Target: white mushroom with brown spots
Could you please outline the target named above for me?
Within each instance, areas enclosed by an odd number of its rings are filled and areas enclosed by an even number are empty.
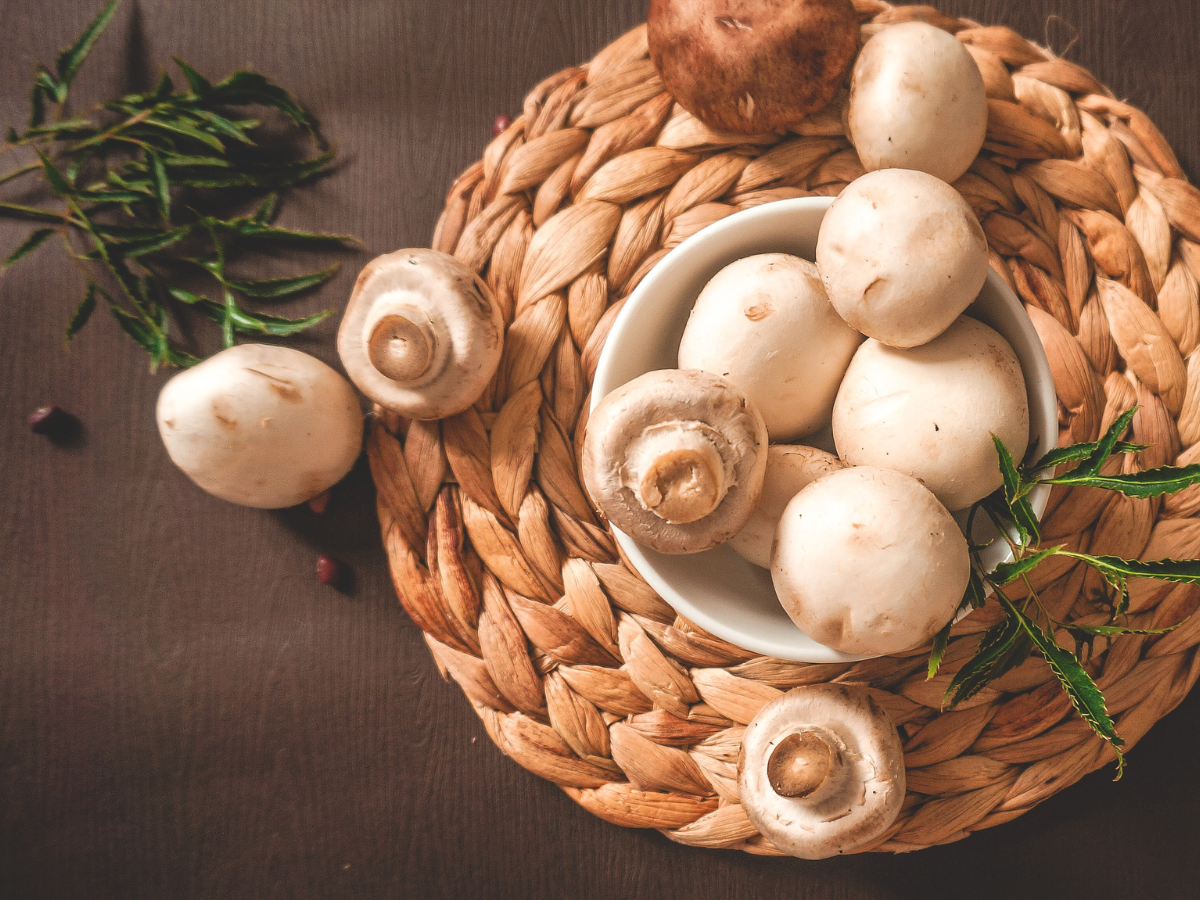
[[[159,432],[173,462],[207,493],[240,505],[262,508],[283,508],[301,503],[332,487],[352,469],[361,449],[363,419],[358,397],[349,382],[325,363],[294,349],[271,345],[248,344],[231,347],[174,376],[161,390],[156,410]]]
[[[607,395],[592,412],[587,423],[581,463],[583,481],[593,501],[613,525],[647,548],[672,554],[700,552],[720,544],[741,529],[750,516],[761,492],[767,456],[767,429],[754,405],[725,379],[698,370],[658,370],[644,374]]]
[[[851,327],[892,347],[910,347],[926,343],[942,333],[977,297],[986,279],[989,266],[986,237],[971,207],[953,187],[925,173],[896,168],[870,173],[852,182],[831,205],[821,224],[815,256],[830,303]]]
[[[834,472],[805,487],[789,502],[780,520],[770,569],[776,593],[786,613],[803,632],[824,645],[846,653],[872,657],[905,651],[922,645],[951,620],[963,599],[971,572],[967,540],[950,514],[919,481],[898,471],[859,465]]]
[[[1002,477],[993,436],[999,439],[1016,461],[1024,456],[1029,438],[1029,411],[1027,391],[1019,361],[1008,342],[990,326],[963,315],[942,336],[918,348],[895,349],[873,340],[865,342],[855,355],[840,389],[833,413],[833,432],[839,455],[852,465],[878,466],[898,470],[919,479],[951,511],[965,508],[1001,487]]]
[[[802,489],[819,478],[845,467],[845,463],[832,454],[814,447],[778,444],[769,446],[766,471],[761,496],[749,521],[729,542],[730,547],[742,557],[757,566],[769,568],[773,543],[780,518],[789,501]]]
[[[739,756],[738,786],[741,804],[752,824],[782,852],[806,859],[822,859],[859,848],[881,837],[896,820],[904,799],[906,784],[901,738],[885,712],[864,689],[837,684],[799,686],[765,705],[746,727]]]
[[[426,248],[399,250],[376,258],[363,269],[354,288],[338,333],[338,350],[351,381],[374,402],[405,417],[422,420],[438,419],[462,412],[478,399],[497,369],[503,345],[504,325],[502,314],[486,284],[469,268],[450,255]]]
[[[975,59],[959,40],[940,28],[921,22],[908,22],[884,28],[865,43],[853,68],[847,116],[848,133],[867,171],[889,168],[916,169],[951,183],[966,172],[983,146],[987,133],[988,108],[985,84]]]
[[[811,262],[789,254],[771,253],[742,258],[721,269],[707,284],[698,297],[680,343],[678,357],[680,368],[702,369],[727,378],[757,405],[773,442],[786,442],[813,433],[828,423],[840,379],[863,336],[841,319],[828,300],[817,267]]]

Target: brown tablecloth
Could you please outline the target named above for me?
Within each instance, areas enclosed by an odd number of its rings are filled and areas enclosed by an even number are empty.
[[[67,353],[61,335],[84,286],[58,247],[49,247],[0,277],[0,818],[0,898],[607,898],[1193,897],[1200,893],[1200,854],[1194,851],[1200,697],[1188,699],[1136,748],[1122,783],[1099,772],[1019,820],[954,845],[903,857],[873,855],[811,863],[679,847],[654,832],[625,831],[591,817],[555,788],[501,757],[457,687],[444,682],[390,589],[364,465],[338,490],[329,513],[252,511],[209,499],[170,464],[156,434],[152,407],[163,381],[102,311]],[[341,151],[338,172],[285,202],[283,223],[359,235],[362,251],[302,255],[302,263],[341,258],[344,271],[318,294],[288,306],[291,315],[342,304],[364,260],[397,247],[427,245],[448,183],[482,153],[497,113],[518,113],[524,93],[544,76],[586,58],[645,16],[642,0],[354,0],[345,4],[307,0],[127,0],[78,79],[79,103],[147,87],[175,54],[214,78],[249,64],[294,89]],[[1191,0],[946,0],[944,11],[1011,26],[1091,69],[1118,94],[1150,112],[1193,174],[1200,172],[1200,5]],[[24,122],[33,69],[78,35],[100,0],[1,0],[0,123]],[[76,446],[55,447],[25,430],[28,411],[55,402],[78,414],[86,431]],[[313,566],[322,551],[349,561],[354,584],[343,593],[317,584]],[[298,345],[334,363],[335,318]],[[6,254],[29,229],[3,220],[0,247]]]

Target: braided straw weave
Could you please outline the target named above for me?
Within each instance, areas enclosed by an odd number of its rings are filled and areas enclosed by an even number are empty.
[[[993,603],[958,624],[938,677],[926,680],[927,648],[867,662],[812,665],[761,657],[715,638],[680,617],[627,568],[580,486],[576,465],[591,377],[612,322],[635,285],[668,250],[705,226],[738,210],[780,198],[835,194],[864,171],[843,130],[840,100],[784,136],[715,134],[672,102],[649,60],[643,26],[607,46],[588,65],[559,72],[534,88],[518,118],[452,186],[432,244],[482,273],[503,308],[508,328],[501,369],[473,410],[439,422],[406,422],[380,410],[368,443],[385,546],[400,601],[423,632],[442,674],[457,681],[501,750],[609,823],[659,830],[683,844],[778,854],[750,824],[739,802],[736,769],[742,729],[765,702],[798,685],[835,681],[864,685],[891,715],[905,744],[908,794],[899,819],[869,850],[906,851],[949,842],[1015,818],[1114,757],[1077,715],[1041,657],[1032,658],[953,711],[941,712],[942,693],[1000,611]],[[1136,403],[1132,440],[1150,447],[1123,462],[1141,468],[1200,460],[1200,199],[1162,135],[1143,113],[1119,101],[1089,73],[1001,27],[983,27],[923,8],[857,0],[865,38],[885,24],[921,18],[956,34],[976,57],[988,88],[990,118],[985,151],[957,185],[985,226],[993,265],[1023,299],[1047,351],[1057,390],[1063,441],[1089,441]],[[1148,558],[1200,556],[1200,487],[1160,501],[1056,488],[1044,521],[1045,539],[1094,552]],[[1200,615],[1171,633],[1098,642],[1089,664],[1129,747],[1182,700],[1200,673]],[[1036,570],[1034,582],[1050,612],[1059,620],[1100,621],[1101,581],[1085,567],[1057,557]],[[1157,628],[1180,622],[1200,604],[1198,588],[1143,580],[1132,583],[1132,625]]]

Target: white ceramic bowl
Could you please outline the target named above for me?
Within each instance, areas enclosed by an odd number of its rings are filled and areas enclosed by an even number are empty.
[[[767,252],[785,252],[813,260],[820,223],[833,199],[816,196],[773,202],[731,215],[696,233],[663,258],[633,292],[613,326],[598,363],[591,401],[593,408],[608,392],[649,371],[677,367],[677,350],[692,307],[702,288],[720,269],[739,258]],[[679,613],[716,636],[753,652],[794,661],[831,662],[858,659],[817,643],[797,628],[777,600],[768,570],[750,564],[725,545],[694,555],[665,555],[642,547],[614,528],[615,538],[636,570]],[[1048,362],[1030,319],[1004,280],[990,270],[984,288],[967,313],[993,327],[1010,342],[1020,361],[1028,390],[1031,440],[1036,441],[1039,455],[1053,448],[1057,440],[1057,403]],[[1007,547],[999,540],[981,554],[989,569],[1010,557]],[[828,428],[803,441],[833,452],[832,431]],[[1041,486],[1030,497],[1036,514],[1042,515],[1050,490]],[[978,522],[974,534],[978,542],[987,536]],[[955,516],[963,525],[966,511]]]

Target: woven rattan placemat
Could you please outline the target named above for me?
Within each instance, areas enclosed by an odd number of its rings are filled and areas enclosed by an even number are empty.
[[[423,631],[442,674],[457,681],[501,750],[602,818],[627,827],[656,828],[683,844],[777,854],[750,824],[738,801],[736,767],[742,729],[763,703],[798,685],[834,681],[865,685],[891,715],[905,742],[908,794],[898,821],[870,850],[905,851],[948,842],[1015,818],[1114,757],[1077,715],[1041,657],[1032,658],[953,711],[940,711],[944,688],[1000,612],[994,603],[958,624],[938,677],[926,680],[927,649],[853,664],[801,664],[760,657],[708,635],[677,615],[626,567],[580,486],[576,464],[591,376],[612,321],[637,283],[668,250],[706,225],[743,208],[787,197],[835,194],[864,171],[844,134],[839,101],[786,135],[737,136],[714,133],[674,104],[649,61],[644,26],[617,39],[586,65],[556,73],[528,94],[521,114],[452,186],[432,244],[480,271],[504,309],[508,328],[500,371],[475,409],[439,422],[406,422],[381,412],[372,425],[369,450],[385,547],[400,601]],[[991,114],[985,151],[957,186],[983,221],[994,266],[1023,298],[1048,354],[1058,395],[1063,441],[1089,441],[1134,404],[1133,440],[1151,447],[1124,462],[1142,468],[1200,460],[1200,303],[1200,193],[1188,184],[1170,147],[1145,114],[1117,100],[1090,73],[1002,27],[983,27],[931,9],[857,0],[865,38],[885,24],[920,18],[956,34],[977,58],[987,86]],[[1146,558],[1200,556],[1200,487],[1160,501],[1056,488],[1044,519],[1044,539],[1104,553]],[[1128,747],[1181,701],[1200,673],[1200,616],[1165,636],[1123,636],[1108,649],[1100,641],[1089,663]],[[1068,621],[1100,615],[1096,574],[1059,556],[1036,570],[1034,582],[1051,614]],[[1200,604],[1196,587],[1145,581],[1131,583],[1133,623],[1154,629],[1179,622]]]

